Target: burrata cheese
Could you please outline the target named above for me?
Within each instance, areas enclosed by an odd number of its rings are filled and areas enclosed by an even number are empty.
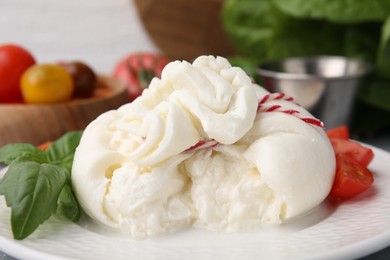
[[[331,145],[322,128],[301,118],[315,119],[312,115],[300,106],[286,99],[278,98],[268,101],[266,105],[276,109],[260,110],[259,105],[269,93],[264,89],[253,83],[243,70],[232,66],[224,57],[200,56],[192,64],[185,61],[175,61],[166,66],[160,79],[155,78],[141,96],[131,103],[101,115],[86,128],[75,154],[72,172],[72,182],[78,199],[84,211],[94,220],[137,238],[141,238],[192,226],[213,230],[226,231],[246,230],[268,225],[280,224],[285,220],[304,213],[318,205],[327,197],[333,181],[335,169],[335,156]],[[297,111],[293,113],[284,113],[288,111]]]

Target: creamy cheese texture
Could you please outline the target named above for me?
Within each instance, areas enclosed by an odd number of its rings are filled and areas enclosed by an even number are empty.
[[[243,70],[232,66],[224,57],[200,56],[192,64],[185,61],[175,61],[166,66],[160,79],[154,78],[142,95],[133,102],[101,115],[86,128],[75,154],[72,172],[72,182],[81,206],[88,215],[97,221],[137,238],[141,238],[192,226],[220,231],[232,231],[252,229],[266,225],[276,225],[285,220],[304,213],[321,203],[328,195],[334,178],[335,160],[332,147],[322,128],[306,122],[301,119],[314,117],[296,103],[283,99],[268,100],[267,105],[298,111],[294,115],[277,110],[271,111],[258,110],[259,103],[269,92],[253,83]]]

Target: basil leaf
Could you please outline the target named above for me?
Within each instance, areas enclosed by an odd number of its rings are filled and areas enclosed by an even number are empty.
[[[50,162],[54,164],[60,165],[64,167],[70,171],[72,164],[75,151],[80,141],[82,135],[82,131],[73,131],[75,132],[70,132],[66,134],[51,144],[47,150],[48,157]]]
[[[347,23],[353,23],[373,21],[382,21],[390,12],[390,1],[376,0],[360,0],[358,1],[344,0],[273,0],[273,3],[283,12],[289,15],[300,18],[323,19],[334,22]]]
[[[8,170],[0,184],[0,194],[5,196],[7,206],[11,207],[11,223],[13,234],[15,239],[23,239],[36,230],[38,226],[49,218],[57,210],[57,202],[61,191],[66,183],[67,175],[65,171],[60,167],[48,164],[42,164],[32,161],[15,161],[10,165]]]
[[[73,154],[66,157],[61,160],[57,161],[54,161],[50,162],[51,164],[56,165],[63,168],[66,172],[69,179],[71,178],[71,172],[74,156],[74,154]]]
[[[58,205],[57,211],[56,214],[60,216],[63,216],[68,219],[76,223],[79,219],[81,214],[81,210],[78,202],[74,194],[70,185],[71,184],[66,184],[63,188],[61,192],[57,203]]]
[[[40,162],[42,163],[47,161],[46,154],[46,153],[40,150],[33,145],[29,144],[25,144],[20,143],[16,144],[9,144],[4,146],[0,148],[0,162],[2,162],[6,164],[10,164],[15,160],[20,157],[27,157],[31,159],[33,161]]]

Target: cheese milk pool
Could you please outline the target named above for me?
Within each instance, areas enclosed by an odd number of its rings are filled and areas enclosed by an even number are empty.
[[[115,110],[104,113],[86,127],[75,155],[72,172],[72,182],[78,199],[84,211],[95,220],[136,238],[141,238],[192,226],[219,231],[231,231],[251,229],[266,225],[276,225],[287,219],[304,213],[321,203],[327,196],[331,188],[335,170],[335,161],[333,149],[322,128],[308,122],[315,119],[303,108],[287,99],[279,98],[269,99],[266,104],[270,109],[259,109],[262,102],[270,96],[268,92],[252,82],[242,69],[231,66],[224,57],[201,56],[191,64],[185,61],[175,61],[166,66],[160,79],[155,78],[138,99]],[[286,114],[283,110],[296,112]]]

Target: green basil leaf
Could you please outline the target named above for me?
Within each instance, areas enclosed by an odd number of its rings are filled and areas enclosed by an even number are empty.
[[[51,144],[47,150],[48,157],[50,162],[54,164],[58,164],[70,169],[73,161],[73,157],[76,149],[79,144],[82,135],[82,131],[73,131],[75,132],[70,132],[64,135],[60,138]]]
[[[63,168],[54,165],[46,164],[41,164],[31,161],[16,161],[10,165],[0,184],[0,193],[5,196],[7,206],[11,207],[11,223],[13,234],[15,239],[23,239],[36,230],[38,226],[49,218],[57,210],[57,203],[60,193],[64,186],[67,180],[67,175]]]
[[[0,148],[0,162],[2,162],[6,164],[10,164],[15,160],[20,157],[25,157],[30,158],[31,161],[34,161],[42,163],[47,161],[46,154],[42,151],[37,148],[33,145],[29,144],[15,143],[17,144],[9,144],[4,146]]]
[[[64,217],[76,223],[79,219],[81,214],[81,210],[78,202],[72,190],[71,186],[68,184],[63,187],[63,188],[61,192],[57,203],[58,205],[56,214]]]
[[[359,0],[359,1],[343,0],[273,0],[273,3],[283,12],[289,15],[299,18],[322,19],[334,22],[347,23],[353,23],[373,21],[383,21],[390,12],[390,1],[384,0]]]
[[[72,154],[58,161],[52,161],[51,164],[59,166],[63,168],[67,173],[68,178],[70,179],[71,177],[71,171],[73,163],[74,155],[75,154]]]

